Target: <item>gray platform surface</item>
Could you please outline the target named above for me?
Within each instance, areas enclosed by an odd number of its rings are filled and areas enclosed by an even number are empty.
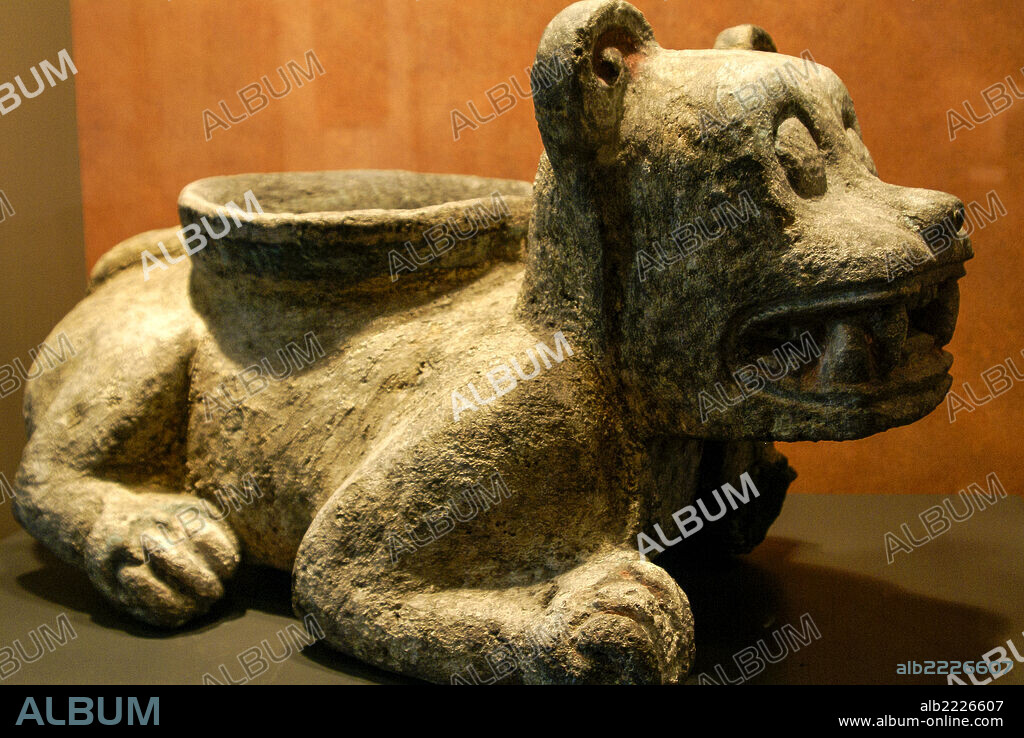
[[[735,654],[748,661],[749,683],[900,684],[946,684],[946,676],[896,674],[897,663],[912,660],[975,660],[1000,645],[1013,657],[1008,641],[1024,656],[1024,500],[1014,496],[1001,499],[909,553],[897,552],[891,565],[886,562],[885,534],[905,524],[920,543],[926,539],[919,514],[944,499],[935,495],[876,496],[790,495],[766,542],[748,556],[682,571],[669,553],[667,565],[688,593],[695,612],[699,659],[690,680],[741,681]],[[155,684],[201,684],[205,673],[220,681],[245,678],[239,655],[257,665],[267,643],[278,657],[286,653],[278,637],[299,620],[290,615],[288,574],[249,568],[234,582],[229,598],[200,623],[180,632],[168,633],[134,623],[110,608],[80,572],[61,563],[21,532],[0,541],[0,660],[13,654],[21,666],[0,663],[0,672],[11,672],[0,684],[26,683]],[[349,659],[317,643],[298,650],[250,680],[258,684],[397,683],[410,681]],[[25,664],[11,646],[18,639],[26,656],[33,659],[43,624],[57,634],[62,613],[76,634],[62,645],[52,637],[42,657]],[[1019,664],[996,680],[998,684],[1024,684],[1024,664]],[[760,638],[773,656],[786,653],[776,664],[763,659],[755,646]],[[803,632],[804,644],[792,637]]]

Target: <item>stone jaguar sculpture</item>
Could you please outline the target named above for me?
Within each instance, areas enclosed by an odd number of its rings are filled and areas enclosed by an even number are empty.
[[[946,351],[958,311],[957,282],[971,253],[961,202],[948,194],[885,184],[877,178],[845,86],[828,68],[776,53],[769,35],[752,25],[728,29],[711,50],[663,50],[640,12],[625,2],[575,3],[556,16],[542,36],[534,69],[562,70],[533,89],[544,150],[534,184],[403,172],[329,172],[219,177],[191,184],[178,200],[183,229],[148,232],[117,246],[96,265],[88,296],[56,327],[77,347],[74,357],[30,382],[24,402],[29,438],[17,480],[16,514],[23,527],[86,574],[117,607],[148,623],[177,627],[211,608],[242,561],[292,571],[294,610],[315,620],[329,645],[381,668],[437,682],[679,682],[694,659],[694,624],[686,594],[650,556],[688,533],[677,511],[701,501],[708,520],[686,543],[718,554],[747,551],[762,540],[794,475],[772,440],[854,439],[921,418],[940,403],[951,382]],[[706,496],[728,484],[731,510]],[[241,215],[229,206],[249,196],[257,203]],[[894,274],[892,263],[919,265]]]

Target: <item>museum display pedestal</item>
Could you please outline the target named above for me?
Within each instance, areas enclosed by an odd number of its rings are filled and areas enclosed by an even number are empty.
[[[1024,603],[1017,594],[1023,590],[1024,502],[1018,497],[1002,498],[909,553],[897,551],[888,565],[884,538],[888,531],[905,538],[899,527],[905,523],[919,544],[928,538],[918,515],[945,499],[937,495],[825,495],[791,494],[769,536],[752,554],[693,572],[681,572],[671,559],[661,560],[691,596],[699,642],[697,663],[687,682],[742,680],[734,655],[764,642],[774,656],[781,650],[773,634],[788,631],[786,657],[763,666],[747,655],[749,683],[793,683],[946,684],[945,675],[896,675],[897,664],[914,660],[976,660],[1009,640],[1024,653]],[[290,612],[290,577],[278,571],[245,568],[233,583],[230,596],[198,624],[180,631],[166,632],[144,626],[115,611],[80,572],[58,561],[22,531],[0,542],[0,607],[7,619],[4,647],[17,638],[30,659],[38,649],[30,634],[45,624],[56,633],[62,613],[77,636],[54,648],[4,679],[3,684],[202,684],[204,677],[260,684],[402,683],[412,681],[351,660],[319,643],[298,650],[295,635],[302,624]],[[1024,666],[1016,664],[996,684],[1024,684]],[[793,635],[804,635],[809,644],[794,640]],[[256,675],[247,679],[244,664]],[[960,498],[949,503],[961,510]]]

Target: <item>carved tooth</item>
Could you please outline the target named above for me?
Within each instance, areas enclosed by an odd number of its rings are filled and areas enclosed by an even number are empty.
[[[922,286],[918,285],[913,295],[908,302],[910,309],[916,309],[920,307],[924,304],[924,290]]]
[[[900,363],[907,335],[909,322],[907,308],[902,304],[895,304],[888,307],[872,318],[871,327],[876,365],[879,376],[884,377]]]
[[[916,313],[916,325],[922,330],[932,335],[936,346],[941,348],[951,340],[957,319],[959,303],[959,287],[955,280],[946,281],[941,287],[941,291],[936,285],[936,300],[930,305]]]
[[[820,364],[820,381],[827,385],[841,383],[849,384],[866,382],[871,379],[871,361],[868,337],[863,329],[852,323],[836,321],[828,326],[825,351]]]

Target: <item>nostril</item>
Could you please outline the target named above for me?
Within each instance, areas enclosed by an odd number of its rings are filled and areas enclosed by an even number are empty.
[[[954,233],[959,233],[964,227],[966,223],[966,216],[965,209],[962,203],[957,203],[951,217]]]

